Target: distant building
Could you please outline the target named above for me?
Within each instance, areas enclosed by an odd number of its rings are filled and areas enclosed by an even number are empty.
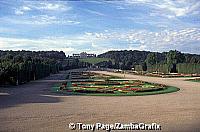
[[[96,54],[87,54],[86,52],[82,52],[79,54],[74,54],[71,56],[69,57],[72,58],[91,58],[96,57]]]
[[[88,54],[86,52],[82,52],[81,54],[80,52],[80,58],[87,58]]]

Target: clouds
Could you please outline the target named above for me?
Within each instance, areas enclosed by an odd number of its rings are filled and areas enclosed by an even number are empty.
[[[20,49],[31,50],[63,50],[67,54],[78,53],[84,51],[92,53],[102,53],[111,50],[124,50],[122,49],[136,50],[167,51],[171,49],[175,49],[186,52],[199,53],[200,33],[200,16],[200,1],[196,0],[133,0],[111,1],[41,1],[27,1],[19,0],[14,4],[10,1],[0,2],[0,49],[19,50]]]
[[[24,12],[32,10],[31,8],[26,6],[21,6],[23,7],[20,7],[16,9],[15,10],[15,14],[18,15],[23,15],[24,13]]]
[[[37,26],[44,25],[75,25],[80,24],[80,21],[76,20],[74,16],[76,15],[67,15],[68,13],[68,11],[72,10],[72,7],[67,3],[69,2],[55,1],[22,1],[15,5],[17,6],[10,9],[14,11],[14,16],[12,15],[8,17],[7,16],[3,16],[2,21],[4,21],[7,23],[17,24],[24,25],[22,24],[29,25],[33,25]]]
[[[39,12],[45,11],[60,12],[62,12],[67,11],[72,9],[72,7],[68,6],[66,2],[65,3],[61,2],[50,2],[46,1],[42,2],[38,1],[25,1],[24,3],[23,1],[23,6],[20,6],[15,9],[15,14],[18,15],[22,15],[30,11],[41,11]]]
[[[29,50],[61,50],[69,54],[85,51],[93,53],[101,53],[110,50],[144,50],[157,51],[161,52],[172,49],[180,50],[185,52],[189,51],[194,53],[198,53],[199,46],[198,43],[200,43],[200,29],[196,28],[185,28],[187,29],[175,30],[166,30],[158,32],[153,32],[146,30],[131,30],[124,32],[115,31],[111,31],[107,30],[103,32],[86,32],[83,34],[76,36],[61,36],[55,37],[51,36],[38,39],[6,38],[0,37],[0,48],[9,50],[11,49],[16,50],[20,50],[24,49]]]
[[[161,15],[166,17],[170,19],[172,18],[179,17],[183,17],[187,15],[198,15],[200,14],[199,10],[200,6],[200,1],[196,0],[125,0],[125,4],[130,6],[134,6],[138,4],[141,5],[147,6],[152,9],[151,14],[155,14],[157,15],[161,14]]]
[[[93,14],[99,16],[106,16],[106,15],[100,12],[93,10],[85,9],[85,11],[91,14]]]
[[[77,36],[69,37],[65,36],[62,36],[58,37],[45,37],[36,39],[18,38],[4,37],[0,37],[0,49],[7,50],[38,50],[54,50],[63,51],[69,54],[78,49],[78,47],[80,47],[84,45],[89,44],[90,41],[82,36]]]
[[[196,45],[191,49],[190,47],[190,51],[192,51],[197,52],[195,48],[194,47],[198,47],[198,43],[200,43],[200,29],[196,28],[185,28],[187,29],[175,30],[166,30],[158,32],[153,32],[146,30],[132,30],[125,32],[113,32],[105,33],[107,32],[101,33],[86,33],[86,35],[91,37],[93,41],[97,42],[99,41],[102,43],[106,41],[110,41],[112,42],[116,39],[119,44],[124,43],[122,44],[126,45],[126,49],[139,50],[144,50],[159,51],[161,52],[166,50],[175,49],[179,50],[183,49],[180,47],[187,47],[188,43],[190,46],[191,44]],[[113,47],[115,47],[114,44]]]
[[[51,3],[44,2],[37,4],[31,7],[34,7],[35,9],[42,10],[57,11],[66,11],[71,9],[71,7],[69,7],[61,3]]]
[[[34,16],[23,17],[20,19],[16,18],[18,17],[4,18],[3,21],[11,24],[23,25],[38,26],[58,25],[76,25],[82,23],[78,21],[73,19],[74,18],[67,18],[69,17],[63,18],[61,18],[54,15],[32,15]]]
[[[80,22],[72,20],[68,20],[57,18],[56,16],[44,15],[36,15],[38,16],[33,16],[28,19],[27,19],[23,21],[19,21],[20,22],[19,23],[23,24],[38,25],[44,25],[55,24],[60,25],[58,24],[63,25],[70,25],[79,24]],[[18,21],[15,21],[17,23]]]
[[[160,4],[156,4],[156,8],[157,7],[167,12],[168,12],[168,14],[172,16],[177,17],[185,16],[189,14],[190,15],[196,15],[200,14],[196,12],[200,7],[200,1],[185,0],[181,1],[177,1],[167,0],[168,1],[164,1],[164,3]]]

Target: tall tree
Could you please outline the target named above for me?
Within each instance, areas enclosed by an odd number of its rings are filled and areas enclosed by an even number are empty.
[[[144,61],[148,64],[146,65],[154,65],[158,63],[158,60],[157,53],[151,52],[153,53],[149,53],[147,56],[146,60]]]
[[[172,64],[183,63],[185,61],[185,57],[184,54],[183,54],[180,52],[176,50],[170,50],[167,54],[166,59],[168,60],[166,60],[168,64]]]

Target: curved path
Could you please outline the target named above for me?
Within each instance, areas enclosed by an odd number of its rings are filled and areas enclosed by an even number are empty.
[[[150,77],[130,75],[125,75],[125,78],[136,78],[144,81],[155,82],[178,87],[182,90],[178,92],[160,95],[140,96],[108,97],[86,96],[65,96],[53,94],[50,91],[50,87],[55,83],[63,81],[65,75],[62,73],[54,75],[43,80],[35,81],[20,86],[7,88],[0,88],[0,131],[31,131],[33,132],[38,131],[59,132],[70,131],[68,128],[68,123],[73,122],[94,123],[98,122],[105,123],[112,123],[119,122],[123,123],[138,122],[150,123],[155,122],[162,125],[162,131],[178,132],[181,131],[199,131],[200,127],[200,83],[183,81],[183,78],[179,79],[167,79],[154,77]],[[95,71],[95,72],[107,74],[111,75],[124,76],[124,75],[109,72],[99,71]]]

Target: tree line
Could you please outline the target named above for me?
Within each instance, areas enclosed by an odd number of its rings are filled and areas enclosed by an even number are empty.
[[[197,73],[198,69],[196,67],[200,66],[200,55],[192,54],[186,54],[176,50],[171,50],[168,52],[159,53],[159,52],[139,51],[135,50],[131,50],[127,51],[128,50],[123,50],[121,51],[109,51],[98,56],[99,57],[111,58],[115,62],[102,62],[98,64],[101,67],[113,68],[118,69],[129,70],[133,68],[135,68],[135,70],[142,71],[149,71],[151,72],[156,71],[165,72],[163,73],[172,72]],[[186,71],[189,66],[192,70]],[[185,71],[182,70],[185,69]]]
[[[81,62],[80,63],[78,59],[67,59],[64,52],[60,51],[61,52],[55,51],[37,51],[39,52],[33,51],[27,51],[21,50],[23,51],[0,51],[0,85],[17,85],[21,84],[34,80],[40,79],[50,75],[50,74],[54,74],[59,72],[61,70],[66,70],[70,69],[77,68],[87,67],[88,64]]]

